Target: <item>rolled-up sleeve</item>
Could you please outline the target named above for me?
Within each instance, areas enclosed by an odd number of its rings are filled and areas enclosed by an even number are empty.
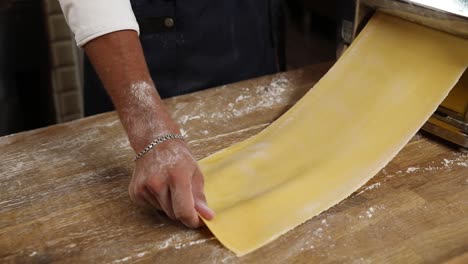
[[[136,30],[139,34],[139,28],[129,0],[59,0],[62,9],[68,24],[75,36],[76,41],[79,46],[83,46],[88,42],[100,36],[113,32],[123,30]]]

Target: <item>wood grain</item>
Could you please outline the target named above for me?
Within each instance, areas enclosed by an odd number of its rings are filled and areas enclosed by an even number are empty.
[[[237,258],[220,244],[207,229],[189,230],[154,211],[139,209],[129,202],[127,187],[133,168],[133,153],[115,113],[108,113],[73,122],[0,138],[0,262],[11,263],[89,262],[122,263],[138,262],[149,263],[378,263],[463,263],[468,253],[468,154],[435,139],[418,134],[385,169],[349,198],[257,251],[242,258]],[[165,100],[167,106],[187,133],[189,143],[195,156],[199,159],[257,133],[291,107],[329,69],[330,63],[310,67],[291,72],[264,77]]]

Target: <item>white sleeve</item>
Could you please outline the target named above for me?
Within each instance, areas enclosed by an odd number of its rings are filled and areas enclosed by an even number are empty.
[[[82,46],[93,39],[109,33],[121,30],[136,30],[139,34],[139,28],[129,0],[59,0],[62,9],[68,24],[75,36],[76,41],[79,46]]]

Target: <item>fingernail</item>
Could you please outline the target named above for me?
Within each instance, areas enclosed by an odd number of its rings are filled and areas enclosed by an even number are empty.
[[[208,206],[205,202],[201,202],[197,203],[197,205],[198,208],[195,208],[198,210],[202,217],[203,217],[207,220],[210,220],[214,218],[215,216],[215,212],[210,208]]]

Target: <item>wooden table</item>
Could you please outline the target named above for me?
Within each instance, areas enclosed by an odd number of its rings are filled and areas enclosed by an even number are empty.
[[[33,263],[63,262],[70,263],[96,262],[117,263],[137,262],[160,263],[379,263],[438,263],[443,262],[468,263],[468,154],[418,133],[398,156],[372,180],[344,201],[257,251],[242,258],[237,258],[220,244],[207,229],[189,230],[157,213],[136,208],[128,199],[127,188],[133,169],[133,153],[115,113],[108,113],[68,123],[0,138],[0,262]],[[188,141],[197,158],[201,158],[259,132],[293,105],[329,68],[330,64],[309,67],[295,71],[242,82],[166,100],[167,106],[188,134]]]

